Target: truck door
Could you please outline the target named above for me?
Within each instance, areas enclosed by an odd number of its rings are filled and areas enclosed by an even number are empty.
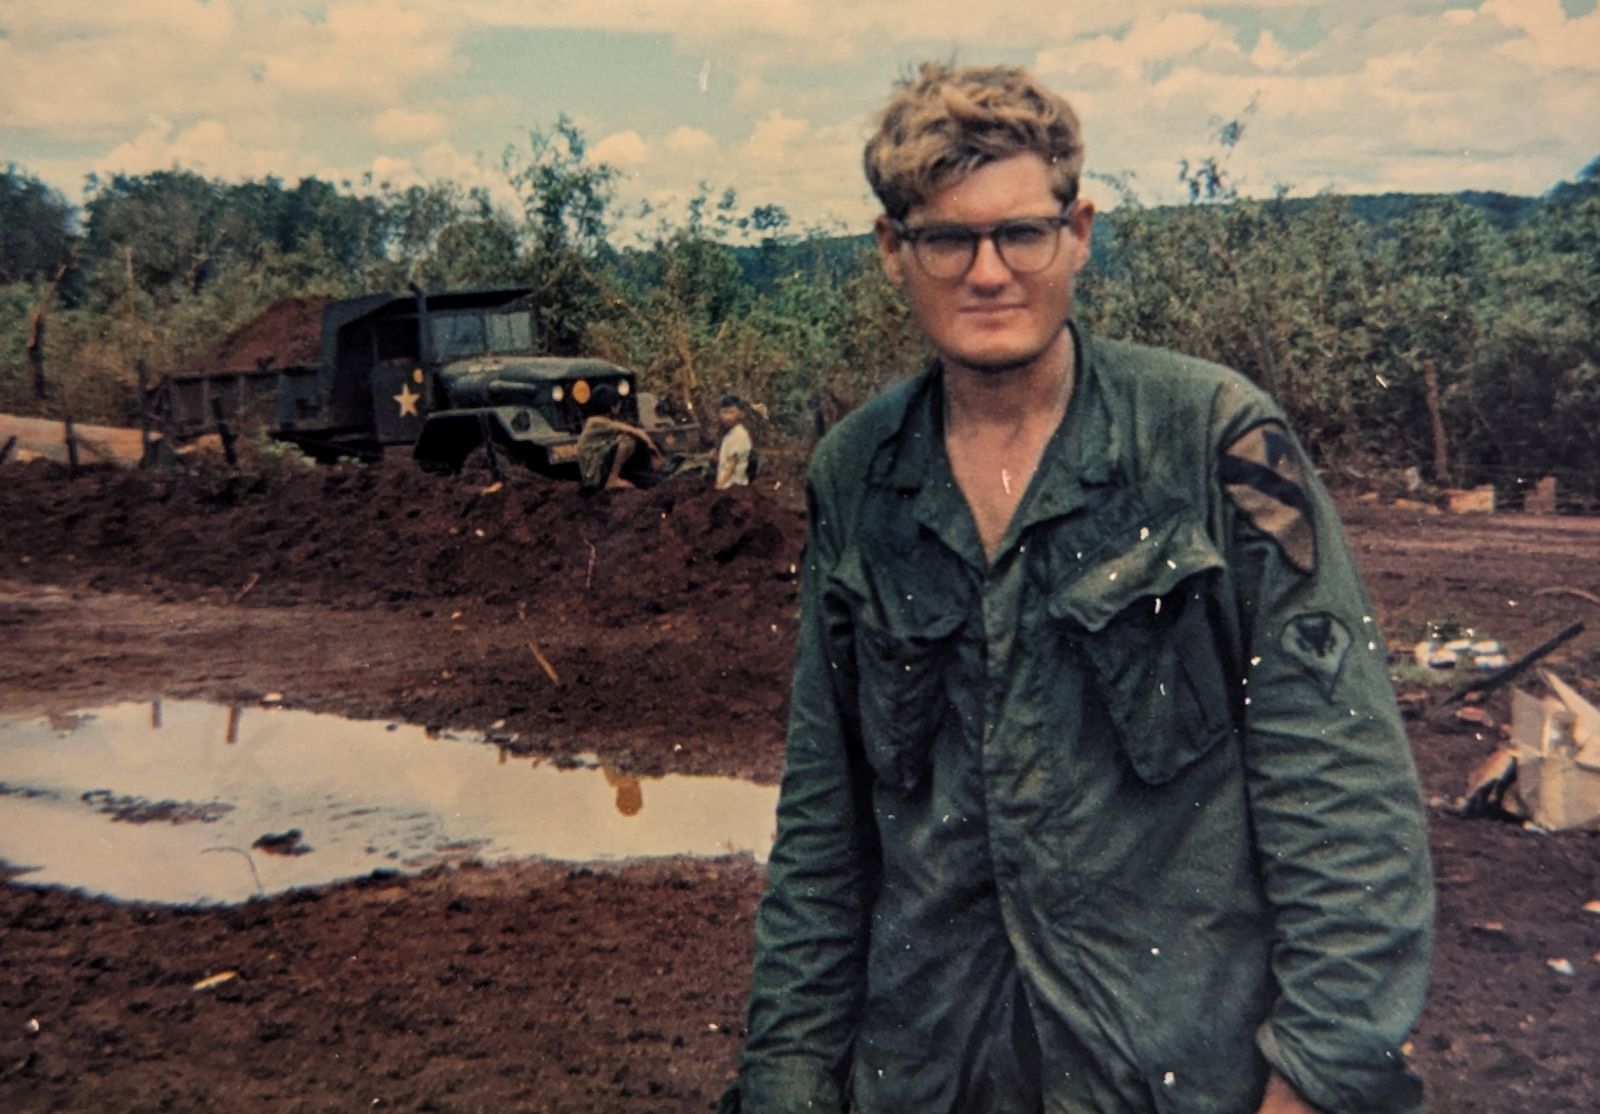
[[[417,438],[430,408],[429,391],[425,373],[415,360],[389,359],[375,366],[371,375],[371,393],[374,431],[379,442],[385,444],[413,443]]]

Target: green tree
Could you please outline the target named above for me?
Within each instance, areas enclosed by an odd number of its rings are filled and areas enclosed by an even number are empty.
[[[67,260],[72,234],[73,210],[60,193],[38,179],[24,173],[12,164],[0,176],[0,286],[51,278]]]
[[[589,161],[584,135],[564,113],[549,131],[530,129],[526,152],[509,147],[502,160],[506,178],[520,199],[524,248],[520,262],[521,278],[534,288],[532,299],[541,344],[553,353],[575,353],[581,348],[586,327],[601,314],[602,290],[596,271],[601,260],[612,254],[607,238],[614,225],[614,192],[618,171],[608,164]]]

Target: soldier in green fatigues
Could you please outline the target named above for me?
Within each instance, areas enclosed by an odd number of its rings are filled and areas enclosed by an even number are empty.
[[[869,178],[886,211],[876,228],[881,254],[939,357],[925,373],[872,401],[829,432],[812,461],[800,636],[776,842],[758,922],[748,1035],[724,1110],[1234,1114],[1381,1114],[1421,1110],[1420,1086],[1399,1049],[1423,1004],[1434,902],[1419,793],[1374,620],[1328,498],[1274,403],[1234,372],[1166,352],[1093,338],[1070,321],[1072,280],[1087,258],[1094,206],[1077,193],[1082,141],[1071,107],[1021,70],[927,67],[897,89],[866,152]]]
[[[664,461],[659,448],[647,432],[616,417],[621,400],[609,383],[595,387],[591,404],[593,411],[583,425],[576,445],[581,487],[587,491],[602,489],[632,489],[637,485],[624,473]]]

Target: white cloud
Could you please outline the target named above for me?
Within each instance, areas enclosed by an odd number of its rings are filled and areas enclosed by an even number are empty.
[[[397,190],[447,181],[465,190],[484,189],[494,204],[510,211],[515,211],[519,203],[517,195],[498,168],[486,167],[480,160],[464,154],[445,141],[429,146],[413,158],[386,154],[376,156],[361,170],[354,173],[336,166],[323,166],[315,172],[326,181],[339,181],[347,178],[358,183],[369,181],[372,191],[384,187]]]
[[[151,118],[135,137],[113,148],[97,162],[101,171],[137,174],[179,168],[210,177],[236,179],[265,177],[271,173],[292,179],[310,171],[305,162],[286,149],[254,146],[244,143],[221,121],[207,118],[180,128],[167,119]]]
[[[1069,53],[1099,66],[1119,71],[1127,77],[1136,78],[1147,73],[1149,67],[1211,51],[1238,54],[1231,30],[1221,24],[1191,12],[1176,12],[1160,17],[1139,16],[1122,37],[1107,35],[1055,52],[1047,52],[1042,56],[1051,58],[1051,64],[1059,65],[1063,56]]]
[[[423,184],[426,179],[411,159],[381,155],[373,159],[368,171],[374,184],[402,188],[415,184]]]
[[[265,80],[284,98],[324,103],[334,97],[347,104],[376,106],[409,100],[424,81],[458,69],[457,42],[459,33],[440,5],[397,0],[348,0],[328,7],[325,18],[316,21],[305,15],[290,16],[276,28],[280,42],[263,54]]]
[[[608,135],[588,149],[588,160],[595,163],[607,163],[620,168],[632,167],[644,162],[650,157],[649,145],[634,129]]]
[[[0,117],[11,128],[70,139],[123,138],[153,112],[181,122],[210,115],[302,118],[308,113],[346,112],[352,105],[381,110],[410,101],[421,83],[456,70],[459,27],[444,5],[416,0],[329,0],[325,18],[313,18],[296,6],[240,0],[136,0],[111,5],[80,0],[10,0],[3,23],[8,36],[0,46],[6,81],[0,83]]]
[[[1137,20],[1108,56],[1100,39],[1040,51],[1035,68],[1043,78],[1069,93],[1085,121],[1091,169],[1135,172],[1137,189],[1148,203],[1178,198],[1177,167],[1183,157],[1222,156],[1247,193],[1265,195],[1281,184],[1306,193],[1323,186],[1344,191],[1496,189],[1540,193],[1586,158],[1600,127],[1600,49],[1591,49],[1582,69],[1558,69],[1557,62],[1567,58],[1562,36],[1581,38],[1600,15],[1565,21],[1555,1],[1489,0],[1473,19],[1442,11],[1379,14],[1368,20],[1335,23],[1324,41],[1291,53],[1266,29],[1248,55],[1204,34],[1194,21],[1147,23],[1167,31],[1137,33]],[[1215,142],[1216,127],[1254,101],[1258,106],[1237,149],[1225,153]],[[1499,19],[1500,7],[1516,8],[1523,28]]]
[[[677,154],[696,156],[714,155],[718,149],[717,141],[707,132],[702,129],[686,126],[679,126],[665,136],[662,142],[664,148]]]
[[[152,113],[174,118],[235,111],[251,98],[246,64],[219,65],[239,36],[239,27],[226,5],[213,8],[169,0],[149,0],[120,6],[41,0],[18,0],[5,14],[4,81],[0,81],[0,117],[10,129],[41,131],[64,138],[122,138]]]
[[[805,136],[810,125],[804,120],[788,116],[778,109],[773,109],[757,123],[742,151],[757,161],[770,162],[782,160],[792,145]]]
[[[1280,182],[1357,190],[1478,187],[1541,191],[1592,158],[1600,130],[1600,11],[1569,19],[1558,0],[1476,0],[1476,8],[1442,9],[1443,0],[1398,7],[1389,0],[1209,0],[1205,4],[1160,0],[988,7],[965,0],[889,0],[861,9],[848,0],[586,0],[585,4],[512,0],[321,0],[315,16],[302,0],[0,0],[0,130],[11,158],[67,188],[88,168],[139,172],[182,164],[215,176],[358,177],[364,169],[404,183],[446,177],[503,191],[497,172],[461,151],[498,151],[519,139],[528,103],[512,82],[494,84],[465,69],[472,40],[506,28],[562,28],[667,37],[688,88],[709,65],[708,92],[675,128],[646,106],[630,118],[623,90],[574,90],[565,108],[597,142],[590,153],[628,169],[624,198],[691,196],[698,181],[737,188],[742,204],[785,204],[801,224],[831,214],[859,223],[872,211],[858,167],[864,128],[894,78],[921,57],[979,62],[1029,56],[1041,77],[1071,95],[1087,126],[1091,168],[1133,171],[1148,202],[1175,196],[1178,159],[1213,152],[1211,132],[1258,96],[1259,107],[1229,165],[1258,193]],[[1261,30],[1247,52],[1238,29],[1254,22]]]
[[[380,113],[373,120],[371,129],[374,136],[384,143],[404,145],[437,139],[447,132],[447,121],[439,113],[414,111],[402,108],[391,108]]]
[[[1600,65],[1600,7],[1579,18],[1567,20],[1558,0],[1487,0],[1481,10],[1483,15],[1522,32],[1522,36],[1504,44],[1501,51],[1509,57],[1528,66],[1559,70],[1587,70],[1591,75]]]
[[[460,0],[457,11],[475,25],[627,31],[670,35],[684,54],[733,49],[749,71],[785,71],[820,63],[858,59],[913,44],[932,56],[996,48],[1024,49],[1046,40],[1119,29],[1137,17],[1159,19],[1171,13],[1191,13],[1198,5],[1167,0],[1009,6],[975,4],[968,0],[885,0],[866,6],[851,0],[591,0],[581,4],[530,4],[523,0]],[[1304,7],[1303,0],[1215,0],[1207,9]],[[1346,6],[1362,10],[1381,9],[1380,0],[1346,0]]]
[[[1261,70],[1270,71],[1285,69],[1293,62],[1295,56],[1268,29],[1261,34],[1255,46],[1250,53],[1250,61]]]

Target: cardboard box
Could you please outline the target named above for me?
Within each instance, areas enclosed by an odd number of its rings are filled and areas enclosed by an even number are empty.
[[[1546,671],[1541,676],[1556,696],[1539,698],[1520,690],[1513,690],[1511,731],[1516,760],[1515,782],[1507,798],[1507,808],[1524,814],[1537,825],[1555,832],[1600,824],[1600,711],[1558,678]]]
[[[1454,489],[1447,490],[1443,493],[1446,501],[1446,506],[1450,513],[1458,514],[1479,513],[1492,513],[1495,509],[1495,490],[1492,485],[1485,485],[1466,490]]]

